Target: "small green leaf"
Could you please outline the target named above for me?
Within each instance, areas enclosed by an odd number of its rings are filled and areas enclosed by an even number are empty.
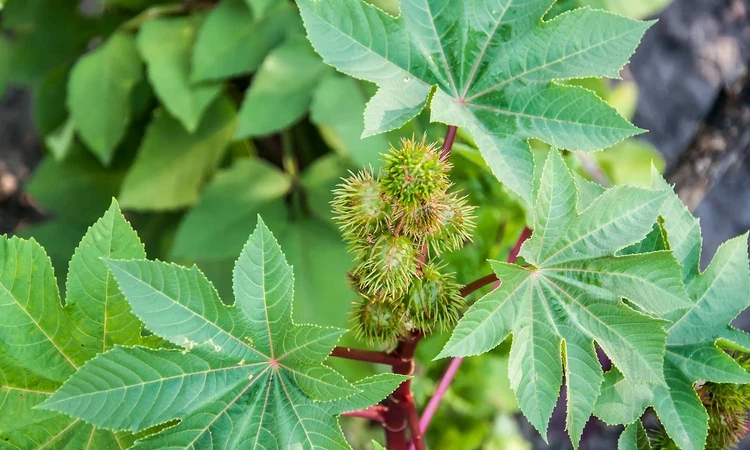
[[[57,129],[46,136],[45,143],[53,156],[58,161],[62,161],[70,154],[73,149],[75,138],[75,124],[71,118],[69,118]]]
[[[324,79],[315,90],[310,111],[310,120],[316,124],[326,142],[339,154],[349,158],[358,166],[379,168],[382,163],[381,154],[385,152],[389,146],[388,138],[381,135],[372,136],[362,139],[363,126],[361,117],[365,109],[366,98],[357,80],[336,74],[331,74]]]
[[[352,405],[341,402],[350,395],[366,395],[322,364],[345,331],[294,324],[291,317],[293,290],[292,271],[270,231],[260,221],[237,262],[234,272],[235,305],[225,306],[201,271],[152,261],[108,261],[109,266],[136,314],[146,322],[151,331],[185,348],[181,351],[115,348],[89,362],[44,404],[44,408],[63,412],[109,428],[136,431],[177,419],[180,424],[138,441],[134,448],[213,448],[217,447],[280,448],[349,448],[334,417],[351,406],[368,406],[370,399],[355,397]],[[363,384],[375,383],[380,393],[386,393],[402,380],[390,376],[384,379],[366,379]]]
[[[177,232],[172,250],[172,256],[178,258],[212,260],[236,257],[253,225],[258,213],[265,215],[270,212],[268,208],[290,190],[292,184],[291,179],[283,172],[263,160],[252,158],[245,158],[235,162],[230,168],[218,173],[204,191],[200,199],[183,220]],[[284,221],[285,217],[281,217],[273,223]]]
[[[299,0],[298,4],[311,41],[324,60],[344,73],[376,83],[380,88],[365,110],[365,136],[399,128],[420,113],[431,97],[431,120],[462,127],[470,131],[489,166],[500,180],[527,202],[531,204],[533,161],[526,139],[533,138],[570,150],[591,151],[606,148],[640,131],[587,89],[557,84],[552,81],[591,77],[616,78],[650,24],[638,22],[605,12],[586,9],[576,10],[547,23],[541,20],[554,0],[536,0],[519,3],[511,0],[406,0],[401,2],[401,16],[395,18],[362,1],[336,0]]]
[[[279,0],[245,0],[245,1],[255,17],[259,19],[264,17],[272,10],[282,2]]]
[[[615,256],[619,250],[643,239],[649,232],[667,195],[665,191],[619,186],[604,192],[579,214],[577,184],[558,151],[552,150],[547,158],[541,174],[534,212],[534,233],[521,249],[521,256],[532,266],[528,268],[492,261],[493,269],[502,283],[498,288],[475,303],[462,318],[439,357],[472,355],[487,352],[513,333],[509,373],[521,409],[533,425],[544,435],[560,391],[564,361],[568,396],[568,432],[576,446],[584,426],[593,411],[603,377],[594,347],[595,341],[628,379],[636,383],[663,384],[663,363],[666,334],[663,328],[665,322],[643,314],[626,305],[620,298],[626,298],[645,311],[658,314],[691,306],[682,281],[679,263],[668,251],[641,255]]]
[[[308,111],[314,90],[327,68],[306,41],[300,38],[290,40],[272,51],[264,61],[247,93],[239,114],[239,126],[235,138],[267,135],[285,128],[300,119]]]
[[[72,69],[69,82],[67,103],[75,126],[84,142],[90,147],[102,163],[109,164],[116,147],[124,136],[130,119],[130,95],[134,87],[142,78],[142,66],[135,45],[135,41],[131,36],[121,33],[115,33],[99,48],[79,60]]]
[[[125,178],[119,198],[123,207],[141,210],[164,210],[182,208],[194,204],[198,199],[201,187],[209,177],[218,167],[234,132],[236,114],[233,106],[229,100],[222,97],[209,108],[204,118],[193,134],[189,133],[174,119],[161,110],[156,111],[147,131],[135,162]]]
[[[132,444],[133,436],[101,429],[58,413],[36,408],[47,399],[90,358],[117,345],[145,345],[154,342],[153,338],[144,338],[141,333],[141,324],[129,311],[129,306],[120,293],[102,258],[145,258],[145,253],[139,239],[113,202],[106,214],[90,228],[73,256],[68,277],[66,306],[62,307],[50,261],[42,248],[36,242],[14,238],[0,237],[0,308],[3,312],[0,329],[0,446],[11,448],[125,448]]]
[[[148,76],[157,96],[169,113],[179,120],[189,132],[195,132],[205,111],[219,94],[221,89],[220,84],[205,84],[193,85],[190,81],[190,58],[194,40],[202,18],[196,14],[182,18],[159,18],[150,20],[143,25],[138,35],[137,41],[138,49],[148,66]]]
[[[280,42],[284,36],[287,21],[292,17],[293,11],[290,3],[279,8],[266,18],[257,21],[243,0],[223,0],[209,15],[198,33],[192,57],[192,81],[197,83],[212,80],[219,80],[253,72],[258,68],[270,50]]]

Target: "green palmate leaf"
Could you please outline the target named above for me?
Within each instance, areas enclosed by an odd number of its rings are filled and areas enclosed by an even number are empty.
[[[605,192],[579,213],[577,207],[579,191],[573,178],[558,151],[551,151],[541,174],[534,212],[534,232],[520,252],[530,268],[492,261],[492,266],[502,283],[500,287],[474,304],[461,320],[440,356],[466,356],[487,352],[513,333],[509,374],[520,408],[543,435],[559,394],[564,367],[568,398],[568,430],[575,445],[592,411],[602,383],[602,371],[594,350],[595,341],[627,377],[637,383],[661,383],[665,340],[664,322],[640,313],[622,302],[623,297],[649,313],[660,314],[690,305],[683,286],[679,265],[672,254],[665,251],[639,255],[615,256],[618,250],[641,240],[648,234],[667,193],[632,187],[616,187]]]
[[[137,39],[138,48],[147,65],[149,79],[157,96],[169,113],[178,119],[188,131],[193,132],[197,129],[205,110],[220,93],[221,88],[220,84],[194,84],[190,82],[190,58],[193,42],[202,18],[196,14],[183,18],[159,18],[148,21],[142,27]]]
[[[218,167],[234,132],[236,121],[236,113],[234,107],[228,99],[221,97],[207,111],[206,115],[194,133],[189,133],[174,119],[161,110],[157,110],[147,130],[136,160],[124,181],[120,195],[120,201],[124,207],[143,210],[153,210],[174,209],[189,206],[198,200],[200,189],[206,180]]]
[[[330,211],[331,191],[349,168],[337,157],[320,159],[303,173],[300,182],[304,187],[313,217],[299,217],[299,211],[290,211],[283,198],[291,188],[291,179],[278,169],[256,159],[239,160],[231,167],[217,174],[206,188],[200,200],[181,223],[173,244],[172,257],[181,260],[193,261],[202,267],[210,267],[218,262],[222,265],[235,260],[255,222],[258,214],[263,216],[285,250],[288,260],[296,269],[295,283],[297,295],[294,315],[297,320],[331,326],[346,326],[351,294],[345,273],[351,267],[352,261],[340,236],[334,228],[324,223]],[[212,273],[208,276],[220,286],[230,284],[224,273]],[[294,220],[289,217],[296,212]]]
[[[546,23],[540,20],[554,0],[407,0],[401,2],[401,17],[394,18],[363,2],[347,0],[300,0],[298,4],[310,39],[325,61],[345,73],[377,83],[381,89],[370,101],[365,112],[365,136],[401,127],[424,108],[433,89],[431,116],[433,121],[464,127],[472,133],[485,159],[498,178],[527,202],[531,202],[533,162],[526,140],[533,137],[569,150],[593,151],[608,147],[641,131],[629,123],[591,92],[579,87],[558,85],[551,81],[587,77],[616,77],[649,25],[605,12],[579,9]]]
[[[98,49],[80,59],[73,68],[69,80],[68,105],[75,127],[84,141],[104,164],[108,164],[116,147],[123,137],[130,119],[130,96],[132,90],[142,77],[142,66],[135,45],[135,41],[131,36],[116,32]]]
[[[646,407],[653,406],[670,436],[684,450],[703,449],[708,431],[708,415],[693,387],[694,383],[701,381],[720,383],[750,383],[750,375],[732,358],[715,345],[718,339],[743,345],[749,341],[747,333],[732,328],[728,325],[737,315],[749,306],[750,278],[746,235],[733,239],[722,246],[705,272],[700,273],[698,263],[700,259],[701,237],[699,223],[672,192],[661,209],[669,244],[683,267],[683,276],[691,302],[690,309],[665,314],[664,318],[670,321],[666,328],[669,333],[664,364],[665,381],[653,386],[635,385],[615,371],[607,374],[602,395],[598,402],[596,414],[609,423],[630,423],[637,419]],[[660,189],[669,189],[659,173],[654,171],[654,186]],[[655,240],[653,249],[658,249],[660,244]]]
[[[382,163],[381,155],[390,144],[384,135],[376,135],[362,139],[363,126],[361,117],[365,108],[366,101],[363,91],[356,80],[336,74],[332,74],[324,79],[315,90],[310,110],[310,120],[317,125],[324,139],[338,154],[348,157],[358,166],[379,168]]]
[[[286,4],[274,11],[274,13],[257,21],[243,0],[224,0],[208,16],[198,34],[192,58],[192,81],[197,82],[222,79],[253,72],[258,68],[270,50],[283,39],[286,29],[286,25],[294,15],[292,4]]]
[[[0,238],[0,365],[0,448],[39,449],[127,448],[134,440],[126,433],[113,433],[57,413],[35,408],[48,398],[89,359],[117,345],[146,345],[154,339],[141,336],[141,324],[130,312],[130,308],[119,291],[102,258],[145,258],[145,253],[139,239],[113,202],[109,210],[85,235],[72,259],[68,278],[66,306],[62,307],[50,261],[42,248],[34,241],[27,241],[17,238]]]
[[[354,397],[351,405],[340,403],[348,396],[364,394],[323,363],[345,330],[293,324],[292,315],[293,277],[279,246],[261,220],[237,262],[234,272],[235,305],[227,306],[221,302],[212,286],[200,271],[152,261],[109,261],[110,268],[135,312],[155,334],[185,348],[181,351],[117,347],[89,362],[44,404],[44,408],[60,411],[107,428],[136,431],[179,418],[180,424],[137,442],[134,448],[294,448],[315,449],[349,448],[334,417],[350,407],[360,408],[380,399]],[[396,381],[392,378],[385,380],[369,380],[387,394]]]
[[[284,129],[301,118],[308,110],[314,90],[327,68],[314,52],[307,41],[302,38],[290,40],[270,53],[261,66],[245,98],[239,114],[239,124],[236,137],[241,138],[266,135]]]

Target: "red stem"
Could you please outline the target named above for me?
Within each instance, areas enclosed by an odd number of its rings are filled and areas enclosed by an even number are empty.
[[[388,409],[385,418],[386,441],[388,450],[408,450],[410,441],[407,437],[406,431],[409,426],[409,404],[412,397],[411,390],[411,378],[402,383],[389,398]],[[414,371],[414,355],[417,345],[422,338],[422,334],[414,334],[400,341],[394,353],[406,362],[393,367],[393,373],[405,375],[412,375]],[[416,442],[422,440],[418,425],[416,429],[411,429],[411,435]],[[417,415],[412,398],[411,403],[414,410],[413,414]]]
[[[335,347],[331,355],[331,356],[345,359],[394,366],[402,364],[406,361],[391,354],[384,352],[347,348],[348,347]]]
[[[507,260],[507,262],[512,264],[516,262],[522,246],[525,241],[529,239],[533,231],[527,227],[525,227],[516,243],[514,247],[511,251]]]
[[[342,416],[363,418],[381,423],[385,423],[385,415],[387,411],[387,407],[380,405],[376,405],[366,409],[357,411],[346,412],[342,414]]]
[[[455,139],[457,131],[457,126],[449,126],[446,133],[442,150],[440,157],[440,160],[447,161],[450,157],[451,152]]]
[[[499,281],[496,274],[492,273],[470,283],[460,290],[460,294],[465,297],[482,288],[488,285]]]

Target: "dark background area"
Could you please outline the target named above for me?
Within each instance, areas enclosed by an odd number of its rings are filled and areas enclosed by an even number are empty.
[[[641,89],[635,124],[651,131],[643,137],[658,148],[666,158],[668,178],[701,221],[704,236],[703,265],[709,262],[719,244],[750,229],[750,79],[747,74],[750,61],[750,0],[677,0],[659,16],[659,21],[647,34],[626,75],[636,80]],[[0,233],[11,233],[18,227],[41,220],[44,216],[23,191],[23,185],[42,157],[43,150],[31,119],[29,92],[10,87],[0,104]],[[571,448],[564,430],[564,404],[555,413],[547,447],[527,423],[524,432],[537,448]],[[591,423],[581,447],[585,449],[608,449],[613,447],[620,430]],[[746,313],[737,320],[735,325],[750,331],[750,314]],[[750,449],[750,441],[746,440],[742,449]]]

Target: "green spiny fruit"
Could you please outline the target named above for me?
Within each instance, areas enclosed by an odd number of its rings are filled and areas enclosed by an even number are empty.
[[[386,155],[381,184],[386,194],[393,198],[399,206],[405,208],[417,206],[422,201],[428,200],[435,194],[445,192],[450,185],[448,174],[451,164],[440,160],[440,154],[437,147],[432,144],[426,144],[425,139],[417,142],[414,138],[410,140],[402,139],[400,148],[391,148],[390,154]]]
[[[379,182],[371,172],[363,171],[358,174],[354,174],[339,185],[339,189],[335,190],[336,197],[332,202],[332,208],[344,236],[348,240],[352,241],[367,235],[377,233],[387,227],[390,205],[383,197],[383,193]]]
[[[410,238],[403,236],[382,235],[372,245],[366,258],[354,268],[352,275],[360,280],[360,289],[371,295],[382,294],[391,297],[400,297],[406,293],[412,281],[417,276],[417,252],[415,244]]]
[[[459,318],[459,312],[464,303],[459,291],[460,287],[454,280],[453,274],[444,274],[440,272],[441,268],[432,263],[424,267],[422,277],[414,281],[406,298],[407,310],[414,327],[419,329],[426,333],[430,333],[436,329],[442,331],[452,328],[457,322]]]
[[[400,338],[406,335],[408,331],[405,326],[405,312],[400,305],[395,305],[381,297],[365,298],[356,304],[353,313],[353,321],[355,325],[355,333],[358,338],[376,347],[386,347],[391,345]]]
[[[443,208],[440,209],[440,225],[434,229],[434,231],[427,236],[427,240],[434,251],[438,254],[444,251],[458,250],[462,247],[464,243],[470,240],[475,227],[474,217],[473,213],[476,208],[468,204],[466,197],[459,197],[454,194],[448,194],[442,201]]]

